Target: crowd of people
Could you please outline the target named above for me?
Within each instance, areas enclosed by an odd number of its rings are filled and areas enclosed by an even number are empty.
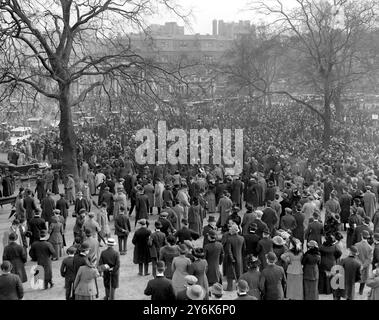
[[[256,115],[242,112],[214,117],[234,122],[231,127],[244,126],[244,167],[241,175],[229,176],[222,165],[136,165],[133,160],[134,151],[133,130],[103,137],[89,130],[78,138],[80,184],[69,174],[63,178],[59,171],[50,169],[38,176],[35,190],[21,188],[10,216],[11,226],[3,236],[4,249],[1,270],[5,277],[0,277],[0,298],[22,298],[22,283],[27,281],[25,266],[28,257],[44,268],[44,289],[54,286],[51,260],[61,260],[60,276],[65,277],[66,299],[96,299],[99,294],[97,280],[102,274],[106,300],[115,299],[121,270],[119,257],[127,254],[129,237],[134,247],[132,262],[138,266],[138,277],[153,276],[143,292],[154,300],[194,300],[221,299],[226,291],[236,291],[236,298],[246,300],[318,300],[320,295],[332,295],[333,299],[355,299],[355,283],[359,283],[359,294],[363,295],[366,284],[370,289],[368,299],[377,300],[379,296],[379,180],[376,130],[367,114],[357,116],[358,110],[347,113],[343,123],[334,123],[334,137],[328,150],[320,143],[321,125],[310,113],[299,109],[296,105],[280,105]],[[57,161],[59,152],[47,147],[37,149],[31,144],[31,156]],[[75,221],[72,231],[67,228],[70,210]],[[66,244],[66,237],[70,231],[74,241]],[[204,118],[203,127],[215,126]],[[121,135],[129,142],[126,147],[121,141]],[[64,186],[64,193],[59,189],[60,181]],[[57,201],[52,197],[59,194]],[[343,255],[345,248],[349,255]]]

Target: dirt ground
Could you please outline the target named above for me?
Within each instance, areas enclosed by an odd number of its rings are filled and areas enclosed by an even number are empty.
[[[138,276],[138,266],[133,263],[133,250],[134,246],[131,242],[134,232],[134,220],[134,213],[131,219],[132,232],[129,236],[127,244],[127,255],[120,256],[121,261],[120,272],[120,286],[116,291],[116,300],[151,300],[143,293],[148,281],[153,278],[152,275],[146,276]],[[63,258],[57,261],[52,261],[53,269],[53,277],[54,287],[47,290],[36,290],[32,289],[29,280],[31,277],[30,273],[31,267],[36,263],[30,261],[30,256],[26,265],[26,269],[28,276],[28,282],[24,283],[25,300],[65,300],[64,278],[60,276],[59,270]],[[0,236],[2,240],[4,231],[8,229],[10,224],[8,217],[10,210],[10,204],[0,208]],[[68,245],[72,244],[73,240],[73,235],[72,231],[75,220],[71,215],[74,206],[70,207],[65,236]],[[98,278],[99,294],[99,299],[104,298],[104,287],[102,282],[102,278]],[[233,292],[225,292],[224,299],[233,299],[237,296],[235,291]],[[362,297],[356,293],[356,300],[366,300],[368,291],[367,286]],[[333,300],[332,295],[320,295],[320,300]],[[117,243],[117,238],[114,234],[113,220],[110,224],[112,233]],[[157,215],[155,210],[153,216],[150,216],[150,221],[157,220]],[[202,237],[194,243],[200,246],[202,243]],[[0,247],[0,252],[3,253],[3,244],[1,240]],[[153,230],[154,224],[150,223],[151,230]],[[224,284],[224,290],[226,287],[226,278]],[[358,283],[356,286],[356,292],[358,292]],[[344,248],[344,256],[346,256],[346,251]],[[151,273],[151,264],[149,272]],[[94,200],[97,201],[97,196]],[[63,186],[60,186],[63,190]]]

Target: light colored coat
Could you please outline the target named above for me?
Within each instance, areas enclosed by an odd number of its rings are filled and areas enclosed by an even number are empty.
[[[100,276],[98,271],[96,268],[92,268],[87,266],[81,266],[79,269],[75,279],[74,285],[74,289],[75,295],[86,296],[95,296],[97,293],[95,279]]]

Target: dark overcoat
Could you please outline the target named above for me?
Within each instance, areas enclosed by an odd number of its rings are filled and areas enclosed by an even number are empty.
[[[148,241],[151,234],[151,232],[149,229],[142,227],[136,231],[131,242],[135,245],[134,250],[133,263],[138,264],[143,263],[147,263],[151,262],[150,252],[148,244]]]

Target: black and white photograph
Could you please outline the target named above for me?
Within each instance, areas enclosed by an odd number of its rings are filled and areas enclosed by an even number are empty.
[[[111,300],[132,301],[127,308],[142,317],[180,318],[185,313],[192,317],[217,315],[234,319],[242,315],[239,300],[286,300],[280,306],[294,300],[379,300],[379,0],[0,0],[0,300]],[[251,312],[258,302],[243,303]],[[333,301],[333,307],[348,309],[346,305]],[[317,308],[311,312],[327,312]]]

